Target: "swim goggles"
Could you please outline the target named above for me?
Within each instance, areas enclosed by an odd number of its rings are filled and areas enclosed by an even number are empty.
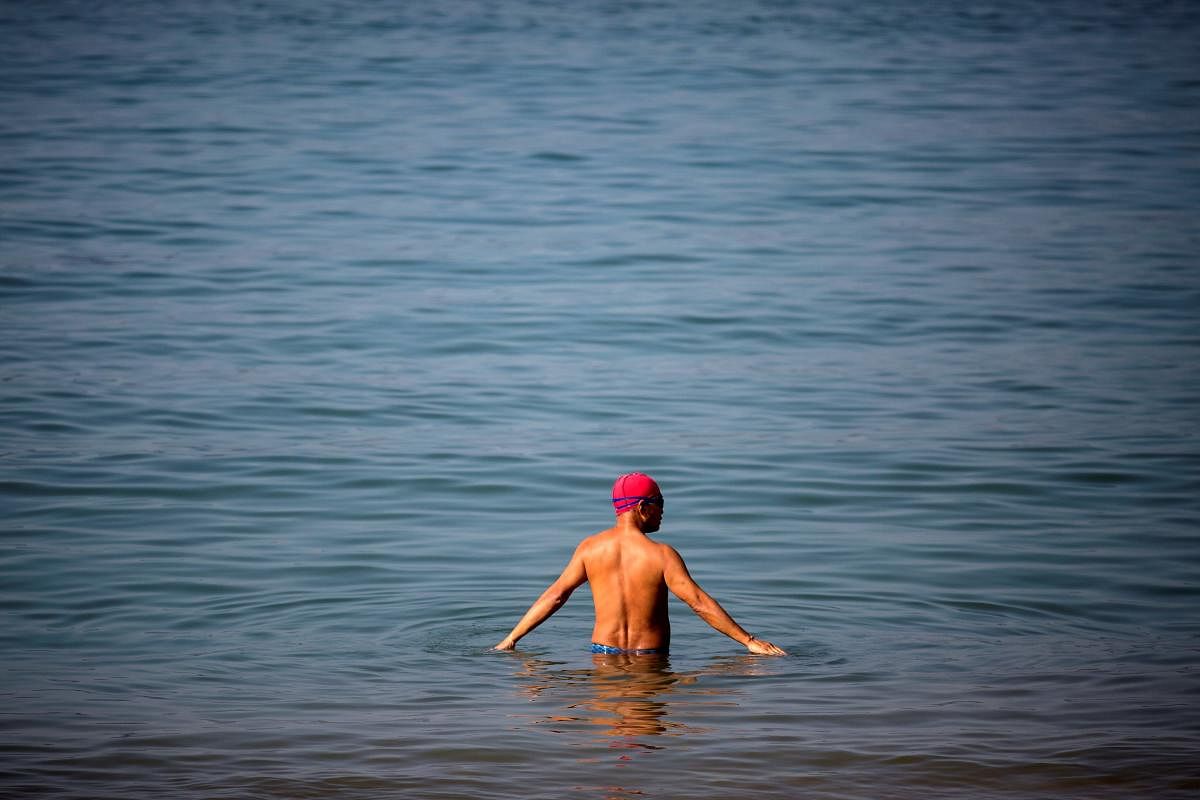
[[[660,508],[664,506],[664,500],[662,496],[629,496],[627,497],[616,497],[612,498],[612,502],[618,510],[626,510],[633,507],[641,502],[646,502],[650,504],[659,506]]]

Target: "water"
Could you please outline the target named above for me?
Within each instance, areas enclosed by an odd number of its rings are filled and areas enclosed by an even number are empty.
[[[0,15],[0,623],[0,794],[13,797],[828,798],[1192,797],[1200,787],[1199,326],[1200,85],[1195,45],[1200,18],[1188,4],[980,3],[514,3],[4,3]],[[667,663],[591,658],[587,589],[511,654],[486,653],[565,563],[578,537],[606,526],[612,477],[635,468],[653,473],[668,496],[662,538],[682,550],[695,577],[749,629],[788,648],[788,659],[751,658],[675,604],[675,649]]]

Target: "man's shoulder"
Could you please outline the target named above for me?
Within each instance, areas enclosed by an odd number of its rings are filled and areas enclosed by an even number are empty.
[[[603,540],[605,538],[610,538],[615,533],[616,529],[611,527],[586,536],[582,541],[585,543]]]
[[[664,542],[656,542],[656,544],[664,555],[678,559],[682,559],[682,557],[675,547]]]
[[[617,528],[613,527],[584,537],[577,546],[577,551],[583,553],[591,550],[600,549],[633,547],[639,549],[643,548],[657,552],[677,555],[676,551],[669,545],[654,540],[646,536],[640,536],[632,539]]]
[[[653,552],[657,558],[661,559],[664,564],[674,560],[681,560],[681,557],[676,549],[669,544],[659,541],[647,537],[644,541],[644,545],[649,552]]]
[[[600,546],[613,537],[612,536],[614,529],[610,528],[590,535],[583,538],[577,546],[577,550],[584,551]]]

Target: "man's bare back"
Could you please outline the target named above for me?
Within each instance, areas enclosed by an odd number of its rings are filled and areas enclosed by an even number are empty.
[[[646,475],[635,473],[619,477],[613,491],[613,503],[618,515],[615,526],[582,540],[560,577],[536,600],[509,635],[493,648],[506,651],[563,605],[578,586],[587,581],[592,589],[595,614],[592,643],[603,652],[666,652],[671,638],[667,604],[667,590],[671,591],[712,627],[745,645],[751,652],[768,655],[785,655],[783,650],[746,632],[727,612],[692,579],[680,555],[673,547],[651,540],[647,534],[658,530],[663,515],[663,500],[656,483]]]

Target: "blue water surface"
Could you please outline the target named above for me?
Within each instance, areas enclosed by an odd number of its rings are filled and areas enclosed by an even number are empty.
[[[1200,500],[1200,234],[1200,14],[1187,3],[646,2],[69,2],[0,4],[0,795],[19,797],[822,798],[1191,798],[1200,788]],[[789,649],[787,659],[754,658],[673,602],[674,650],[666,662],[590,656],[587,589],[510,654],[487,653],[565,563],[578,539],[609,524],[612,478],[635,468],[655,475],[668,499],[661,538],[681,550],[697,580],[747,628]]]

